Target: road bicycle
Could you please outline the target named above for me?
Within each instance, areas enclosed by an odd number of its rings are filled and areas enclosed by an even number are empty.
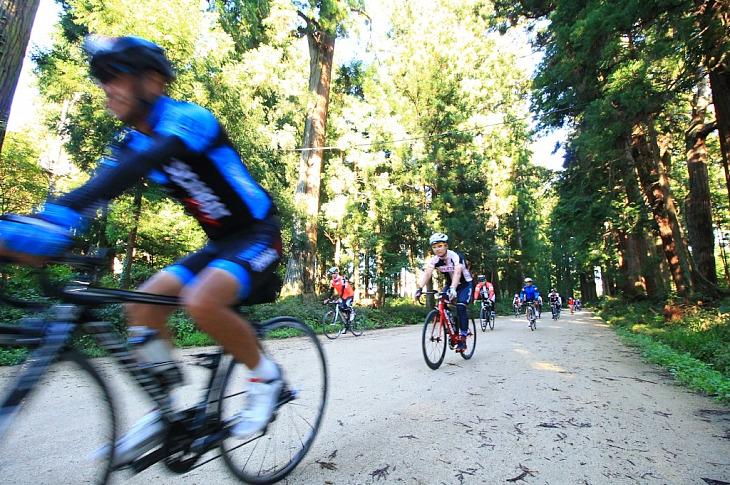
[[[521,304],[514,304],[515,316],[517,318],[520,316],[521,312]]]
[[[333,305],[333,308],[326,313],[322,319],[323,332],[328,339],[335,339],[348,330],[355,336],[360,336],[363,334],[366,324],[364,316],[354,308],[350,310],[350,315],[346,315],[340,308],[342,302],[340,298],[336,300],[328,301],[323,302],[326,305]]]
[[[526,316],[529,326],[532,331],[536,330],[536,320],[537,320],[535,307],[533,306],[533,302],[524,302],[525,308],[525,312]]]
[[[560,317],[561,309],[559,305],[555,304],[551,304],[552,318],[554,320],[558,320]]]
[[[491,301],[485,298],[481,298],[480,322],[482,331],[485,331],[488,326],[492,331],[494,328],[496,316],[492,306]]]
[[[434,370],[440,367],[444,359],[447,345],[455,351],[460,337],[460,329],[458,319],[448,307],[449,297],[448,292],[426,291],[423,295],[438,294],[438,300],[436,308],[430,311],[425,320],[422,335],[422,350],[427,365]],[[459,352],[464,359],[470,359],[473,355],[476,343],[476,326],[473,320],[470,320],[471,324],[466,337],[466,350]]]
[[[51,282],[47,266],[39,274],[44,294],[53,296],[57,303],[19,300],[0,295],[3,302],[35,314],[16,325],[0,325],[0,345],[29,353],[23,364],[0,369],[0,474],[4,483],[107,483],[112,472],[123,469],[136,474],[161,461],[172,472],[185,473],[222,456],[227,468],[241,481],[258,484],[275,483],[288,475],[308,452],[320,428],[328,391],[328,374],[325,355],[314,331],[303,322],[291,317],[277,317],[255,325],[262,351],[279,364],[285,381],[270,421],[262,431],[244,439],[229,435],[247,398],[247,369],[221,350],[198,353],[189,374],[207,374],[207,379],[200,379],[202,400],[182,410],[175,410],[170,398],[170,385],[154,366],[138,361],[135,351],[109,322],[102,321],[98,313],[111,304],[133,302],[160,305],[179,306],[178,298],[90,285],[88,276],[105,264],[104,259],[74,256],[56,259],[52,262],[81,268],[88,273],[69,282]],[[134,457],[124,463],[115,463],[114,448],[122,446],[124,438],[117,440],[117,413],[121,396],[113,393],[115,382],[108,377],[114,367],[119,367],[142,389],[159,411],[166,426],[133,446]],[[112,359],[88,359],[71,344],[92,341],[108,352]],[[173,367],[170,361],[156,364]]]

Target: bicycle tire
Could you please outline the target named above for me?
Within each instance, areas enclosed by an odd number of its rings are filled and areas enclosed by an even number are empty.
[[[361,336],[364,332],[366,325],[365,316],[359,312],[352,310],[355,315],[353,319],[350,323],[350,330],[353,335],[357,337]]]
[[[422,348],[424,358],[428,367],[434,370],[439,368],[444,360],[448,336],[444,327],[440,321],[440,312],[437,310],[432,310],[426,317],[422,333]]]
[[[525,313],[528,323],[529,328],[534,331],[535,329],[535,321],[536,319],[535,314],[535,310],[529,304],[526,309]]]
[[[227,466],[234,475],[246,483],[257,484],[270,484],[281,480],[294,470],[312,446],[321,425],[328,392],[328,372],[324,351],[314,331],[305,323],[291,317],[280,317],[261,324],[260,341],[264,352],[280,366],[286,383],[279,403],[272,419],[264,430],[249,438],[228,437],[221,444],[220,448]],[[222,389],[221,406],[221,419],[230,419],[245,407],[248,368],[233,361],[228,369]]]
[[[324,316],[322,322],[323,328],[323,332],[326,337],[332,340],[337,339],[343,332],[345,328],[343,321],[340,317],[339,313],[334,310],[329,310]]]
[[[480,322],[482,331],[486,331],[487,325],[488,327],[489,314],[486,308],[482,308],[481,310],[480,317]]]
[[[470,319],[471,327],[468,332],[466,339],[466,348],[463,352],[459,352],[464,360],[469,360],[473,355],[475,350],[477,337],[475,321],[471,320]]]
[[[88,360],[75,350],[62,353],[47,369],[23,400],[17,414],[6,414],[11,408],[11,402],[16,402],[19,395],[18,387],[39,369],[21,367],[3,368],[0,383],[0,394],[3,400],[0,416],[9,420],[7,431],[0,440],[0,468],[4,483],[23,484],[56,483],[85,483],[106,484],[112,469],[112,452],[116,437],[116,417],[113,402],[106,383]]]
[[[490,330],[494,330],[496,316],[494,313],[490,312],[489,321],[489,326]]]

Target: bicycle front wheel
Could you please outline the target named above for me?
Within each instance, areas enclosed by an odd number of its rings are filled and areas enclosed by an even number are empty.
[[[494,313],[490,312],[489,325],[490,330],[493,330],[495,325],[496,316]]]
[[[423,329],[422,336],[422,347],[424,358],[429,368],[434,369],[439,368],[443,361],[445,356],[447,342],[448,336],[444,327],[440,321],[440,314],[438,310],[432,310],[426,318]]]
[[[482,331],[486,331],[489,321],[489,313],[487,308],[482,307],[480,315],[480,322]]]
[[[226,438],[221,445],[224,460],[231,471],[244,482],[255,484],[268,484],[277,482],[287,476],[302,460],[312,445],[320,427],[328,392],[328,374],[324,352],[315,333],[307,324],[291,317],[281,317],[262,324],[260,342],[267,356],[280,366],[286,382],[271,421],[263,431],[244,439],[233,437]],[[228,371],[222,391],[221,418],[225,420],[231,418],[245,408],[248,368],[233,361]]]
[[[469,320],[470,324],[466,338],[466,348],[463,352],[459,352],[464,359],[470,359],[473,355],[475,350],[477,333],[476,335],[476,326],[474,320]]]
[[[323,318],[323,333],[330,339],[337,339],[341,335],[344,330],[344,324],[337,311],[333,310],[328,311]]]
[[[25,397],[21,388],[30,382],[29,378],[36,370],[32,367],[18,366],[0,369],[0,395],[3,399],[0,411],[0,430],[7,424],[7,431],[0,438],[0,473],[3,483],[22,484],[63,483],[86,483],[105,484],[109,478],[113,446],[116,438],[115,413],[109,392],[103,380],[87,359],[73,350],[63,354],[46,371]]]
[[[350,330],[354,336],[361,336],[364,332],[366,326],[366,322],[365,318],[363,314],[354,310],[353,309],[354,317],[350,324]]]

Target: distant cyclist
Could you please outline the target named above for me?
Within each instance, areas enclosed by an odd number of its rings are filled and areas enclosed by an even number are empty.
[[[332,267],[328,270],[328,274],[331,276],[330,289],[324,303],[328,303],[336,290],[341,300],[340,306],[340,310],[350,321],[354,317],[354,313],[352,307],[354,296],[354,291],[349,281],[344,277],[340,275],[337,267]]]
[[[474,299],[475,305],[481,300],[488,300],[492,313],[496,313],[495,298],[495,293],[493,284],[487,280],[485,275],[479,275],[477,279],[478,283],[475,289],[474,294]]]
[[[517,294],[515,294],[513,300],[513,304],[515,311],[516,314],[520,314],[519,313],[521,306],[521,300],[519,295]]]
[[[550,306],[553,317],[559,312],[562,305],[561,298],[556,289],[552,288],[548,296],[548,302]]]
[[[539,291],[537,287],[533,285],[533,279],[528,277],[524,279],[525,285],[520,294],[522,303],[525,305],[530,304],[535,310],[537,313],[537,303],[540,296]]]
[[[431,277],[434,269],[438,269],[444,276],[446,280],[444,291],[448,291],[451,301],[457,303],[457,311],[460,327],[460,338],[456,348],[456,352],[464,352],[466,348],[466,338],[468,334],[468,322],[467,306],[471,299],[472,293],[472,277],[466,266],[466,262],[461,254],[449,249],[448,244],[448,235],[441,233],[434,233],[428,241],[435,256],[427,261],[415,295],[416,300],[421,296],[422,288]]]

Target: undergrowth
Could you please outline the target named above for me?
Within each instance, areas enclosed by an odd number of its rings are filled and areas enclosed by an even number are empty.
[[[647,360],[668,369],[678,381],[692,389],[712,396],[725,403],[730,404],[730,299],[722,300],[711,305],[674,300],[655,302],[628,303],[617,299],[607,299],[598,306],[598,314],[611,325],[617,327],[619,335],[631,345],[636,346]]]

